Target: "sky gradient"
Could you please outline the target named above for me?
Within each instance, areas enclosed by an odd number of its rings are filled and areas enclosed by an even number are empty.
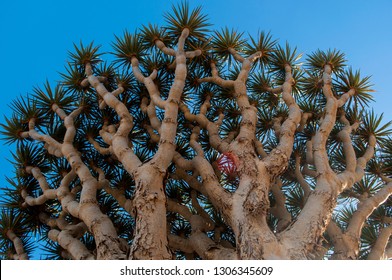
[[[47,78],[53,86],[59,79],[59,72],[63,72],[68,58],[68,51],[73,49],[73,44],[81,41],[86,44],[92,41],[102,46],[101,51],[109,52],[115,35],[121,35],[126,29],[132,32],[144,24],[153,23],[160,25],[164,22],[163,13],[171,10],[171,5],[180,1],[161,1],[157,0],[141,1],[77,1],[73,0],[63,1],[41,1],[16,0],[0,2],[0,76],[2,80],[0,110],[0,123],[4,123],[4,115],[11,116],[9,105],[15,97],[32,93],[33,86],[42,86]],[[356,69],[360,69],[363,76],[371,75],[375,90],[373,107],[378,114],[384,113],[385,120],[392,120],[392,102],[390,85],[392,81],[390,67],[392,63],[392,1],[386,0],[366,1],[362,0],[296,1],[283,0],[277,1],[253,0],[235,1],[231,0],[199,1],[189,0],[191,7],[202,5],[204,11],[209,17],[213,29],[219,29],[226,26],[255,36],[258,31],[268,31],[282,44],[288,42],[306,56],[317,49],[326,50],[330,48],[340,50],[346,54],[347,64]],[[0,142],[0,188],[7,186],[4,176],[12,176],[12,165],[7,161],[10,157],[9,147],[5,146],[4,142]]]

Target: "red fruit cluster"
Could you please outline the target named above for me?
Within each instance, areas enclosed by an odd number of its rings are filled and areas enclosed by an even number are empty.
[[[226,174],[229,175],[234,174],[237,170],[237,169],[239,162],[238,158],[234,153],[230,152],[225,152],[218,157],[217,161],[218,167],[221,172]]]

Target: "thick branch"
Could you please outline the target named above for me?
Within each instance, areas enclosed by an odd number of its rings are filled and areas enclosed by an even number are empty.
[[[176,51],[173,49],[172,48],[168,48],[161,40],[155,40],[155,46],[159,49],[164,53],[167,55],[175,57],[174,56],[176,55]]]
[[[184,217],[186,220],[190,221],[193,215],[186,206],[180,204],[170,199],[168,199],[167,202],[167,209],[168,211],[177,213]]]
[[[386,251],[389,240],[392,234],[392,226],[391,226],[381,229],[381,230],[376,242],[373,247],[368,257],[368,260],[376,260],[387,259],[388,257],[387,251]]]
[[[217,244],[212,240],[204,233],[200,231],[192,233],[189,239],[190,244],[199,255],[202,259],[209,260],[228,260],[232,259],[233,260],[237,259],[236,251],[233,249],[226,248],[222,246]]]
[[[284,194],[281,189],[282,185],[282,181],[278,178],[277,178],[271,189],[272,192],[276,200],[276,204],[275,206],[271,208],[271,212],[275,217],[279,219],[279,221],[277,225],[277,231],[279,232],[286,228],[291,222],[291,215],[287,210],[285,206],[286,198]]]
[[[180,36],[178,44],[178,49],[176,52],[176,65],[174,81],[170,89],[167,101],[164,108],[165,112],[161,127],[161,135],[160,144],[156,153],[151,161],[159,170],[165,171],[172,160],[175,153],[175,140],[177,129],[178,107],[184,89],[187,72],[186,58],[184,48],[185,41],[189,34],[189,30],[185,28]]]
[[[202,112],[196,115],[191,113],[188,107],[183,103],[181,103],[180,106],[181,111],[183,112],[186,119],[190,122],[197,122],[200,126],[202,128],[207,130],[209,134],[209,141],[212,147],[213,147],[222,153],[226,151],[229,145],[220,138],[218,127],[218,121],[214,123],[214,122],[209,121],[205,114],[202,113]],[[207,98],[206,103],[207,101],[209,102]]]
[[[23,260],[27,260],[29,259],[27,254],[26,254],[24,249],[22,240],[10,229],[9,228],[6,232],[6,235],[9,240],[12,241],[13,244],[16,252],[16,259]]]
[[[323,93],[327,100],[324,117],[322,121],[319,129],[313,139],[314,164],[315,164],[318,173],[333,172],[329,164],[328,157],[326,149],[326,143],[331,132],[336,122],[336,114],[338,107],[336,99],[333,95],[332,88],[332,79],[331,75],[332,71],[331,66],[327,64],[324,68],[323,77]]]
[[[114,109],[121,119],[120,124],[115,134],[112,139],[112,143],[114,153],[123,165],[126,170],[132,175],[136,170],[142,163],[129,147],[129,143],[128,136],[133,126],[133,119],[124,103],[123,103],[105,88],[105,86],[101,83],[97,77],[93,75],[92,68],[90,64],[86,64],[86,74],[88,78],[89,83],[93,86],[100,96],[103,98],[107,105]]]
[[[339,98],[338,103],[338,107],[342,107],[350,98],[351,97],[355,94],[355,89],[350,89],[349,91],[345,93]]]
[[[334,248],[334,252],[330,259],[335,260],[341,260],[356,259],[358,254],[358,240],[356,240],[342,231],[338,225],[331,219],[327,227],[327,233],[332,242]]]
[[[88,227],[93,234],[97,245],[98,253],[97,259],[121,259],[125,258],[125,255],[121,248],[117,233],[112,222],[109,217],[101,212],[96,199],[98,186],[98,182],[92,175],[89,169],[82,160],[80,154],[74,146],[73,143],[73,139],[76,133],[74,118],[78,112],[76,110],[64,119],[64,124],[67,129],[64,142],[61,146],[62,152],[72,168],[81,180],[82,188],[80,199],[79,216]],[[87,74],[95,86],[99,87],[96,83],[95,78],[91,73],[91,68],[89,72],[87,69]],[[105,101],[110,106],[112,105],[110,99]],[[109,243],[112,250],[108,250]],[[107,237],[111,238],[109,242]]]
[[[359,202],[357,209],[353,215],[348,226],[347,230],[347,234],[352,236],[359,240],[364,224],[366,220],[376,208],[386,201],[392,193],[392,182],[386,185],[373,196],[363,201]]]
[[[137,58],[133,57],[131,61],[132,61],[132,70],[135,76],[139,82],[143,83],[146,87],[148,92],[151,99],[160,109],[164,109],[165,108],[165,104],[166,102],[160,97],[160,93],[157,86],[154,82],[154,78],[155,79],[157,74],[157,70],[154,69],[153,73],[149,76],[145,77],[142,73],[139,67],[139,62]]]
[[[285,81],[283,85],[283,92],[282,97],[284,101],[289,108],[289,114],[288,118],[284,121],[281,127],[279,137],[279,143],[277,147],[270,153],[268,157],[263,160],[272,177],[278,176],[280,174],[286,169],[288,164],[288,160],[290,157],[293,149],[294,139],[294,135],[298,125],[301,119],[301,111],[299,107],[292,96],[292,86],[293,80],[290,66],[286,64],[285,71]]]
[[[247,93],[246,82],[250,73],[253,60],[246,59],[242,62],[242,66],[237,78],[234,82],[234,95],[241,112],[241,116],[242,118],[240,126],[240,131],[236,139],[242,141],[246,139],[249,141],[254,141],[255,137],[257,120],[257,110],[254,106],[249,103],[249,99]]]
[[[45,144],[44,148],[45,147],[49,153],[56,156],[57,157],[62,157],[63,155],[61,151],[61,144],[54,139],[48,135],[43,135],[38,133],[35,129],[35,120],[33,117],[29,122],[29,130],[28,135],[35,140],[46,143]]]
[[[295,162],[295,175],[298,181],[304,192],[304,195],[306,199],[309,195],[311,191],[311,189],[308,183],[303,176],[303,175],[300,168],[302,168],[301,167],[300,163],[301,159],[299,155],[296,155]]]
[[[211,62],[212,77],[205,77],[201,79],[198,80],[199,83],[208,82],[210,82],[215,83],[215,84],[224,88],[233,88],[234,86],[234,82],[235,81],[222,79],[219,75],[216,65],[214,62]]]
[[[243,63],[245,60],[245,58],[238,53],[235,49],[231,48],[228,49],[228,50],[230,53],[234,58],[236,60],[241,63]]]
[[[172,249],[177,250],[179,250],[185,253],[193,253],[194,251],[194,250],[189,241],[189,239],[187,239],[177,236],[178,235],[169,234],[168,237],[169,245]]]
[[[204,189],[208,196],[211,201],[217,209],[221,209],[224,216],[227,220],[231,220],[229,218],[231,214],[232,204],[232,198],[231,194],[226,191],[221,187],[219,182],[211,165],[206,159],[200,156],[196,156],[193,160],[196,169],[202,177],[202,182]]]
[[[61,231],[54,229],[53,229],[49,231],[48,236],[50,239],[58,243],[63,248],[69,252],[73,259],[78,260],[94,260],[95,258],[87,249],[85,245],[78,239],[73,237],[67,230],[63,230]]]
[[[107,148],[101,147],[100,144],[91,137],[89,135],[88,140],[101,155],[109,155],[113,153],[112,148],[112,146],[111,146]]]

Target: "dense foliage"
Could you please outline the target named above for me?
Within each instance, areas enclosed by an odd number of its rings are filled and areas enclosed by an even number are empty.
[[[63,143],[70,129],[63,117],[74,113],[75,135],[70,138],[83,163],[99,183],[96,198],[100,211],[109,217],[120,238],[127,244],[133,244],[136,222],[134,209],[126,204],[135,197],[136,185],[134,176],[125,170],[123,163],[114,152],[110,141],[119,128],[124,117],[115,108],[108,106],[95,86],[88,82],[85,65],[91,65],[94,74],[108,91],[127,108],[130,115],[129,147],[143,164],[152,161],[162,142],[160,124],[173,121],[177,126],[175,141],[175,155],[164,173],[163,184],[168,203],[167,214],[168,234],[186,239],[194,232],[191,223],[177,206],[186,207],[190,213],[200,215],[212,225],[204,232],[210,239],[226,248],[236,248],[236,236],[225,218],[200,185],[202,180],[198,171],[181,167],[181,160],[189,161],[201,154],[212,166],[221,186],[226,192],[234,194],[242,181],[239,155],[229,149],[223,152],[210,138],[218,136],[222,143],[230,144],[237,139],[241,127],[253,124],[244,123],[244,109],[239,104],[239,95],[233,87],[226,87],[224,81],[234,81],[242,74],[244,59],[257,53],[262,53],[254,59],[246,81],[246,96],[251,107],[257,109],[257,121],[255,125],[254,152],[260,160],[265,158],[276,148],[287,131],[285,124],[292,110],[282,96],[282,86],[286,80],[287,65],[291,67],[292,79],[292,98],[301,110],[301,120],[294,132],[291,156],[272,183],[269,193],[267,221],[272,232],[278,234],[289,228],[295,222],[311,193],[315,191],[319,174],[309,154],[311,141],[317,134],[327,115],[328,99],[323,91],[323,76],[326,65],[331,67],[333,97],[337,100],[348,100],[335,113],[336,121],[326,143],[329,167],[338,175],[350,169],[348,157],[367,158],[370,138],[376,137],[374,157],[367,161],[362,176],[339,194],[331,222],[343,232],[347,230],[353,218],[367,199],[389,192],[377,200],[361,228],[358,258],[366,259],[384,230],[392,226],[392,199],[389,184],[392,173],[392,148],[389,125],[382,121],[382,117],[369,108],[373,100],[371,80],[347,66],[344,54],[336,50],[317,50],[303,58],[296,48],[286,44],[280,45],[270,33],[261,32],[251,36],[229,28],[212,31],[206,17],[199,8],[191,10],[187,4],[181,4],[165,15],[166,25],[162,27],[149,24],[132,33],[126,32],[115,37],[110,53],[102,53],[101,48],[93,44],[77,43],[61,76],[62,81],[56,84],[47,81],[28,95],[15,99],[11,105],[13,112],[2,126],[3,139],[15,149],[12,160],[16,172],[7,178],[8,184],[3,190],[0,230],[1,258],[21,258],[9,230],[19,237],[25,252],[30,258],[37,249],[43,259],[67,259],[72,257],[66,249],[53,240],[49,231],[61,231],[65,224],[83,227],[81,218],[71,215],[59,198],[47,191],[59,189],[72,168],[68,157],[53,147],[52,142]],[[175,78],[176,62],[170,51],[175,52],[182,33],[186,27],[189,31],[184,50],[192,54],[187,59],[187,73],[176,120],[165,118],[165,102],[170,95]],[[96,246],[94,234],[86,227],[73,236],[80,241],[91,254],[95,256]],[[83,187],[80,176],[74,176],[66,187],[72,199],[79,203]],[[325,258],[333,257],[335,244],[326,230],[319,245],[323,247],[322,254]],[[172,246],[175,258],[200,258],[196,252],[184,252]],[[212,135],[210,125],[217,127],[217,135]],[[145,82],[141,76],[149,78],[153,86]],[[282,216],[279,207],[290,215]]]

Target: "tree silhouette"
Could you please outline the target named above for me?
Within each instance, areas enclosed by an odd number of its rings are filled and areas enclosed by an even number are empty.
[[[246,38],[244,34],[229,28],[213,31],[200,7],[191,10],[184,1],[165,14],[166,26],[146,25],[134,33],[126,32],[114,40],[111,53],[103,54],[95,44],[77,44],[61,77],[62,81],[54,86],[47,81],[30,95],[18,98],[11,105],[13,112],[2,125],[3,139],[15,148],[12,161],[15,167],[15,175],[7,179],[9,185],[3,191],[0,229],[2,258],[27,259],[38,246],[42,259],[258,259],[380,259],[392,257],[392,246],[389,240],[392,233],[392,145],[389,136],[392,130],[368,106],[373,99],[370,80],[346,65],[344,54],[337,50],[315,51],[302,60],[297,50],[288,44],[281,45],[268,33],[262,32]],[[34,247],[32,239],[35,235],[42,240]]]

